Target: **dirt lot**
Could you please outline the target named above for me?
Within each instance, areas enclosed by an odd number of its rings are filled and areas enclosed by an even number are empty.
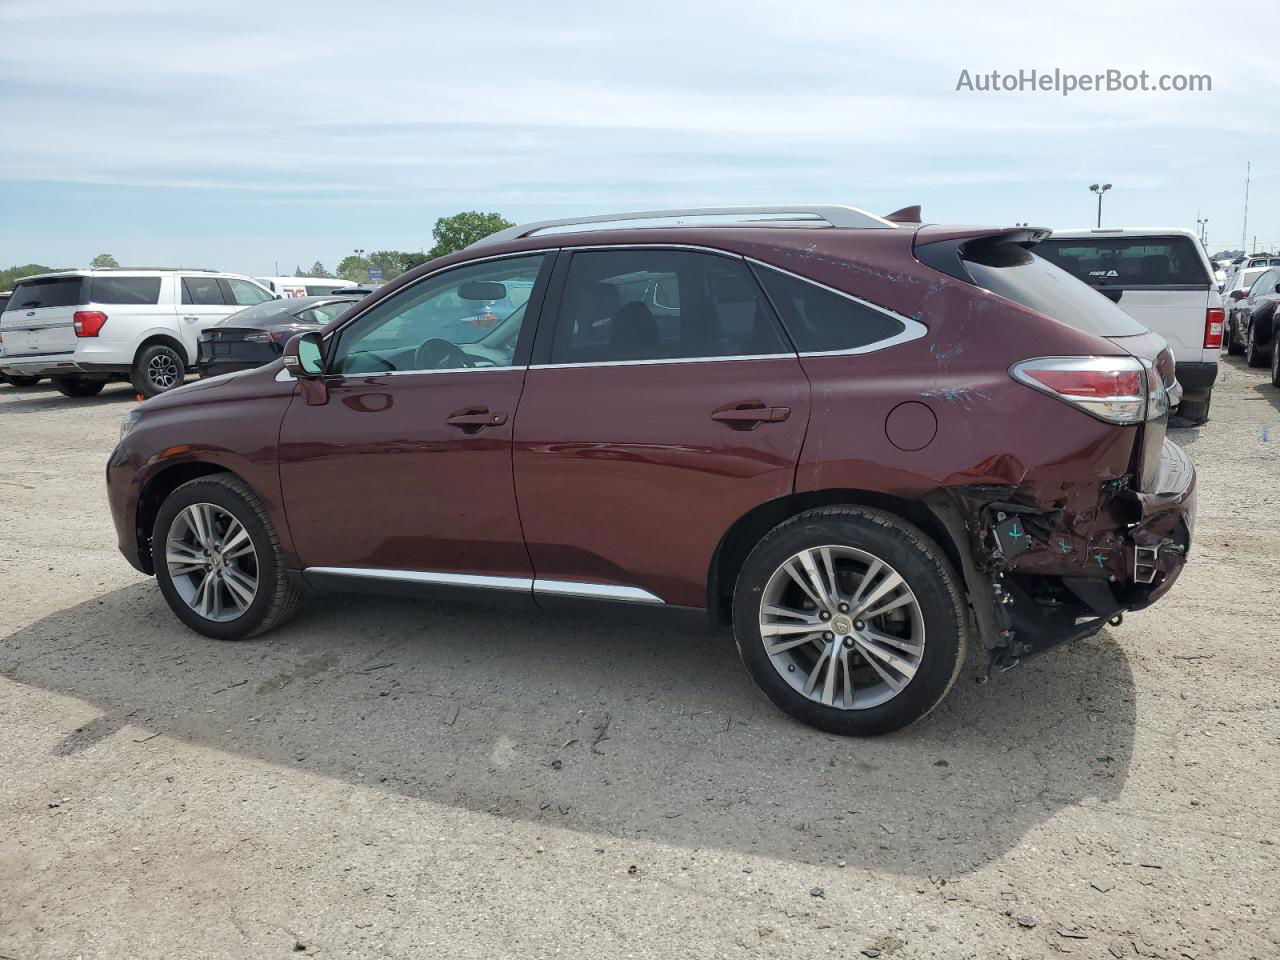
[[[1234,360],[1225,365],[1208,427],[1174,432],[1200,468],[1199,522],[1192,561],[1170,597],[1114,629],[979,685],[975,661],[942,709],[906,732],[876,741],[842,741],[787,721],[751,686],[727,636],[596,613],[559,620],[472,607],[342,597],[313,602],[288,627],[255,642],[222,645],[187,632],[169,613],[155,587],[118,557],[105,501],[102,469],[132,395],[121,385],[85,402],[0,385],[0,765],[0,958],[389,957],[715,957],[726,956],[1043,957],[1277,958],[1280,941],[1280,393]]]

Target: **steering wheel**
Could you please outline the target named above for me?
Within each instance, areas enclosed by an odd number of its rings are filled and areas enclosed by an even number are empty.
[[[451,342],[440,338],[431,338],[424,341],[415,352],[415,368],[420,369],[453,369],[461,367],[469,368],[476,365],[475,358],[470,355]]]

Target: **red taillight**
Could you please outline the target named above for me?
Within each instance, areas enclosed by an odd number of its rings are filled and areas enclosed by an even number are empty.
[[[1206,313],[1205,328],[1203,345],[1205,349],[1218,349],[1222,348],[1225,317],[1225,312],[1223,308],[1207,308]]]
[[[496,325],[499,319],[498,315],[490,312],[482,312],[475,317],[473,322],[475,326],[486,328]]]
[[[1059,357],[1034,359],[1015,364],[1010,371],[1014,379],[1063,400],[1092,415],[1109,422],[1123,424],[1139,423],[1148,417],[1148,396],[1151,389],[1148,377],[1148,369],[1138,358],[1127,357]],[[1151,378],[1163,396],[1163,389],[1152,367]]]
[[[74,332],[77,337],[96,337],[108,318],[105,313],[98,311],[77,311],[73,317]]]

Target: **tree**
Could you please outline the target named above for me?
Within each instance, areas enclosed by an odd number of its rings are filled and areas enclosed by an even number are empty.
[[[491,234],[514,225],[499,214],[469,211],[438,219],[433,229],[433,236],[436,242],[427,257],[434,258],[455,252]]]
[[[316,278],[329,278],[332,276],[327,270],[321,262],[317,260],[313,265],[310,271],[309,276]]]
[[[11,290],[21,278],[55,271],[55,269],[41,264],[30,263],[23,265],[10,267],[0,271],[0,290]]]
[[[90,265],[93,268],[116,268],[120,266],[117,260],[111,255],[107,253],[103,253],[96,256],[91,260]]]
[[[359,283],[368,283],[368,273],[369,261],[362,257],[354,255],[349,255],[340,262],[337,268],[337,273],[340,278]]]
[[[294,270],[293,276],[298,277],[305,277],[310,276],[303,271],[300,265],[296,265]]]
[[[406,272],[423,263],[430,259],[430,255],[423,252],[403,252],[400,254],[403,270]]]

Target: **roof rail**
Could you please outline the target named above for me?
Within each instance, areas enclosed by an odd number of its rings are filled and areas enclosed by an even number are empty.
[[[471,247],[500,243],[545,233],[579,232],[575,229],[596,230],[615,225],[619,227],[728,226],[754,223],[759,224],[819,226],[858,228],[896,228],[894,223],[858,208],[836,205],[791,205],[787,206],[735,206],[641,211],[549,220],[521,224],[499,231],[473,243]],[[702,218],[722,219],[726,222],[701,224],[687,222]],[[665,223],[634,223],[657,220],[669,221]]]

